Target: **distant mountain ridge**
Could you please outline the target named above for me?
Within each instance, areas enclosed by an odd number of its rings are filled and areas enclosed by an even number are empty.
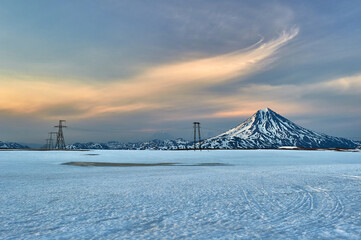
[[[155,139],[150,141],[131,143],[121,143],[117,141],[112,141],[105,143],[96,143],[92,142],[84,143],[75,143],[67,146],[67,149],[105,149],[112,150],[110,149],[117,150],[169,150],[184,149],[189,148],[190,142],[186,140],[180,138],[175,140],[163,140]]]
[[[318,133],[304,128],[296,124],[268,108],[258,111],[245,121],[236,127],[217,136],[208,139],[203,142],[202,147],[207,148],[233,149],[246,148],[277,148],[283,146],[295,146],[307,148],[356,148],[359,144],[358,142],[342,138],[330,136],[322,133]]]
[[[28,146],[13,142],[4,142],[0,141],[0,149],[29,149],[29,147]]]
[[[278,148],[284,146],[295,146],[305,148],[355,148],[361,144],[360,142],[338,137],[335,137],[309,130],[298,125],[268,108],[258,111],[245,121],[236,127],[214,137],[202,141],[202,148],[211,149],[263,149]],[[160,140],[156,139],[151,141],[132,143],[122,143],[115,141],[104,143],[75,143],[67,146],[67,149],[114,149],[143,150],[147,149],[154,150],[193,149],[193,142],[185,140],[180,138],[175,140]]]

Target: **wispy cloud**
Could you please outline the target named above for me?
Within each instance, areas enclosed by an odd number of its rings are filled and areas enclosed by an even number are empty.
[[[298,29],[294,28],[289,31],[283,31],[276,39],[266,42],[260,42],[247,49],[243,49],[222,55],[183,62],[168,63],[144,70],[141,74],[131,78],[109,83],[89,83],[60,79],[43,79],[39,80],[34,77],[1,77],[0,81],[2,85],[0,92],[0,109],[19,114],[32,114],[50,118],[57,118],[62,114],[66,114],[66,110],[61,112],[60,108],[66,109],[68,105],[72,110],[68,112],[69,116],[76,118],[82,118],[105,114],[135,112],[176,107],[180,102],[187,104],[196,101],[196,92],[218,84],[223,84],[233,80],[242,81],[244,77],[259,71],[274,61],[277,57],[277,51],[290,40],[298,34]],[[56,109],[58,105],[59,114],[49,111],[50,107]]]
[[[324,83],[322,83],[318,84],[319,87],[339,92],[343,94],[345,93],[350,94],[361,94],[361,75],[354,75],[356,76],[352,76],[341,78]]]
[[[217,100],[210,100],[209,104],[221,104],[222,106],[219,111],[215,111],[210,115],[204,117],[208,118],[212,117],[217,118],[237,117],[242,116],[248,116],[258,109],[276,106],[278,111],[285,113],[292,114],[319,113],[328,112],[330,108],[339,108],[344,112],[353,113],[356,111],[361,111],[361,106],[355,108],[353,101],[360,98],[361,92],[361,75],[354,75],[317,83],[301,84],[284,84],[278,85],[256,84],[250,84],[239,89],[236,94],[229,96],[218,97]],[[349,104],[345,104],[345,101],[349,101]],[[339,102],[341,98],[343,101]]]

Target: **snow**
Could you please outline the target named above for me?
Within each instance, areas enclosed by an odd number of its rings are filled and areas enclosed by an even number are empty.
[[[298,149],[298,147],[296,146],[283,146],[279,147],[279,149]]]
[[[278,150],[160,151],[96,151],[0,151],[0,239],[178,239],[182,238],[205,239],[257,239],[359,239],[361,235],[361,152]],[[60,165],[72,161],[135,163],[180,163],[187,165],[202,163],[221,163],[225,165],[209,166],[165,166],[143,167],[85,167]]]

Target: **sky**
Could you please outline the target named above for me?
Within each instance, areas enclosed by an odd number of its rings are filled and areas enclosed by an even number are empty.
[[[361,141],[361,5],[359,1],[322,0],[318,1],[247,0],[186,0],[182,1],[170,0],[80,0],[76,1],[20,0],[2,0],[0,7],[0,140],[42,145],[60,119],[66,119],[68,127],[64,131],[66,143],[95,141],[102,142],[115,140],[123,142],[148,140],[155,138],[192,138],[192,121],[200,121],[203,138],[214,136],[238,125],[260,109],[269,108],[299,125],[315,131]]]

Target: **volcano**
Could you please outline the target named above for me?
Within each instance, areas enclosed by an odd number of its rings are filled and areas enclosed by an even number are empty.
[[[258,111],[245,121],[236,127],[225,132],[219,135],[205,140],[202,145],[203,148],[228,149],[240,149],[244,148],[248,149],[257,148],[278,148],[282,146],[294,146],[306,148],[356,148],[360,143],[343,138],[330,136],[325,134],[312,131],[302,127],[296,124],[268,108]]]

